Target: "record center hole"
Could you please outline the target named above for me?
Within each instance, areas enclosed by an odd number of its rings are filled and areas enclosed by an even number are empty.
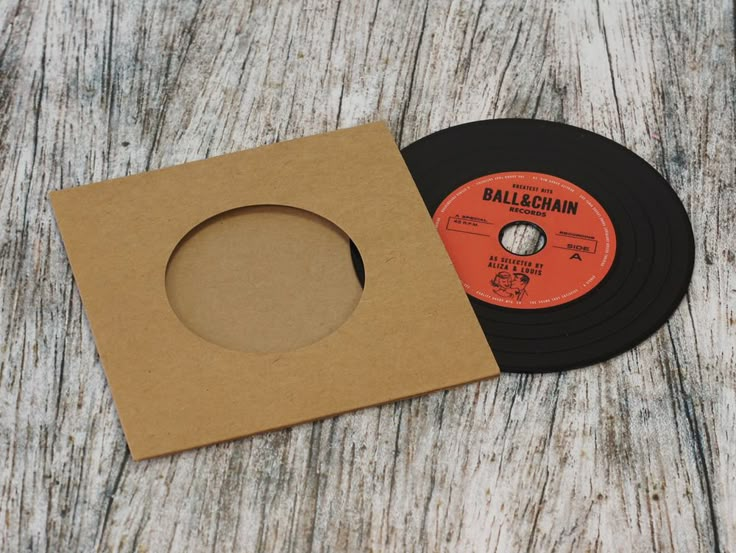
[[[547,239],[546,235],[542,228],[535,224],[527,221],[515,221],[504,226],[501,230],[499,235],[499,239],[503,247],[510,253],[521,256],[526,256],[535,254],[542,250],[546,245]]]
[[[170,305],[178,318],[189,330],[208,341],[228,349],[250,352],[286,352],[306,346],[334,332],[350,317],[362,295],[362,283],[356,271],[362,263],[358,250],[340,228],[316,214],[296,208],[274,205],[261,205],[238,208],[215,215],[196,226],[183,237],[172,253],[166,270],[165,285]]]

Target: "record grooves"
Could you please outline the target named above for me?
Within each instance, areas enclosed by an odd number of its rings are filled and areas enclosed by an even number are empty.
[[[678,197],[662,176],[645,161],[622,146],[602,136],[572,126],[536,120],[504,119],[469,123],[439,131],[403,148],[404,158],[453,261],[473,307],[502,370],[516,372],[542,372],[569,369],[603,361],[630,348],[645,339],[667,320],[686,292],[694,263],[694,240],[688,217]],[[540,226],[548,238],[544,248],[532,255],[518,256],[501,248],[499,232],[513,220]]]

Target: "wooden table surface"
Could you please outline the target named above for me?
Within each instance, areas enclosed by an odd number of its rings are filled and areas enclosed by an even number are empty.
[[[730,0],[424,1],[151,1],[2,0],[0,8],[0,552],[70,551],[459,551],[736,551],[736,206],[734,6]],[[542,118],[582,126],[619,141],[649,161],[668,178],[690,214],[696,235],[696,264],[690,291],[668,323],[640,346],[608,362],[569,373],[528,376],[514,375],[272,433],[141,463],[130,458],[73,278],[46,198],[50,191],[385,118],[401,146],[451,124],[493,117]]]

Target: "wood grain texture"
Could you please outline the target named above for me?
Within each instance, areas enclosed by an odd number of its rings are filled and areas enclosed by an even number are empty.
[[[148,1],[3,0],[0,9],[0,551],[397,551],[736,551],[736,155],[736,73],[734,4],[724,0],[421,1]],[[540,376],[503,375],[500,379],[144,463],[131,461],[46,196],[48,191],[384,118],[402,145],[449,125],[488,117],[539,117],[579,125],[615,139],[647,159],[669,179],[690,214],[696,234],[697,260],[690,292],[667,325],[633,351],[585,370]]]

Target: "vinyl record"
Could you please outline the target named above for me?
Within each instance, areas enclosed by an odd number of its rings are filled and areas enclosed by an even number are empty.
[[[643,341],[667,320],[686,292],[694,263],[694,241],[690,222],[680,200],[664,178],[644,160],[622,146],[602,136],[572,126],[536,120],[506,119],[474,122],[441,130],[404,148],[402,152],[502,370],[513,372],[548,372],[581,367],[608,359]],[[506,232],[524,226],[540,237],[535,251],[506,250]]]

